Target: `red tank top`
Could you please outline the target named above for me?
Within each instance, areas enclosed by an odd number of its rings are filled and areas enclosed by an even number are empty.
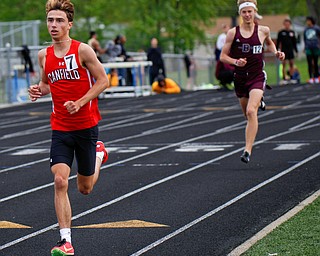
[[[67,54],[62,59],[55,56],[53,46],[48,47],[46,53],[46,59],[44,71],[47,77],[51,92],[52,98],[53,108],[51,116],[51,124],[52,130],[69,131],[80,130],[90,128],[97,125],[101,118],[98,107],[98,102],[97,98],[84,105],[77,113],[70,115],[65,106],[63,106],[66,101],[75,101],[82,97],[93,86],[94,82],[93,78],[88,70],[82,67],[79,60],[79,50],[80,42],[72,40],[70,48]]]
[[[258,35],[258,25],[255,25],[253,34],[249,38],[245,38],[241,35],[239,26],[236,27],[236,33],[231,47],[230,54],[231,57],[236,59],[243,58],[247,58],[247,64],[243,67],[236,67],[236,72],[242,73],[253,73],[258,72],[260,73],[263,69],[264,65],[263,58],[263,46],[260,41]]]

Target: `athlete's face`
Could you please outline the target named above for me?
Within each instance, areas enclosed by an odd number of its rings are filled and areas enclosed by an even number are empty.
[[[47,18],[47,25],[48,31],[52,38],[52,39],[56,40],[60,40],[65,38],[69,36],[69,31],[72,26],[72,22],[69,22],[66,13],[60,10],[52,10],[48,13]]]
[[[291,26],[291,22],[287,21],[283,21],[285,22],[282,24],[284,24],[284,28],[287,30],[290,30]]]
[[[254,8],[249,6],[250,7],[245,7],[241,9],[240,14],[242,18],[244,23],[249,24],[247,23],[252,23],[254,22],[254,18],[255,12],[256,12]]]

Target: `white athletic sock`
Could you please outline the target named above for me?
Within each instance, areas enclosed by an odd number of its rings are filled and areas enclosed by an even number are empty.
[[[105,152],[96,152],[96,156],[101,160],[101,163],[103,161],[104,153]]]
[[[61,242],[63,239],[66,239],[66,241],[71,243],[71,229],[69,228],[64,228],[60,229]]]

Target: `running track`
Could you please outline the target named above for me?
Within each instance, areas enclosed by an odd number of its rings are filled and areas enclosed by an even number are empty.
[[[248,165],[240,162],[240,155],[243,149],[245,122],[233,92],[207,91],[188,92],[177,95],[159,95],[147,97],[120,99],[107,99],[98,101],[103,118],[100,124],[100,139],[105,142],[110,151],[109,161],[102,168],[100,179],[91,195],[83,196],[76,189],[76,171],[71,172],[69,194],[73,210],[73,222],[72,237],[77,256],[104,255],[225,255],[320,188],[320,174],[319,170],[320,156],[320,85],[298,85],[277,87],[266,93],[267,110],[259,113],[259,130],[251,161]],[[50,255],[50,250],[59,239],[53,204],[53,184],[48,162],[50,139],[49,117],[51,106],[50,102],[40,102],[0,109],[0,229],[0,255],[12,256],[27,255]]]

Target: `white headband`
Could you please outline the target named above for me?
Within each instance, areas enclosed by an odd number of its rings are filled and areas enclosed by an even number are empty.
[[[246,7],[253,7],[256,11],[257,9],[257,8],[255,4],[251,2],[245,2],[241,4],[240,3],[239,10],[239,15],[241,10],[242,9]]]

